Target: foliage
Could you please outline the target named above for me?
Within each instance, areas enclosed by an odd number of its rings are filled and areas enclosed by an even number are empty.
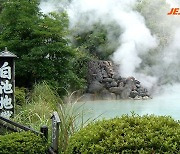
[[[79,48],[85,52],[87,52],[91,54],[95,57],[102,60],[107,60],[112,53],[114,52],[118,45],[118,44],[109,39],[109,37],[113,38],[115,39],[119,37],[120,32],[119,27],[116,26],[116,24],[112,23],[108,25],[103,25],[99,23],[97,23],[92,26],[92,29],[76,34],[75,32],[74,37],[74,42],[75,46]],[[107,31],[111,31],[111,35],[110,32]],[[73,30],[76,31],[76,29]],[[110,35],[112,36],[109,36]]]
[[[57,86],[65,88],[69,88],[70,87],[69,82],[71,79],[71,74],[73,74],[73,70],[72,72],[70,64],[71,59],[75,56],[72,49],[68,46],[68,42],[65,38],[67,33],[66,31],[67,25],[67,18],[66,14],[57,15],[53,14],[50,15],[53,17],[46,16],[40,21],[39,25],[33,33],[35,36],[33,41],[39,45],[32,47],[31,52],[24,56],[23,58],[27,65],[27,69],[26,67],[25,70],[32,74],[34,80],[40,81],[45,80],[52,82],[56,81]]]
[[[5,1],[6,0],[0,0],[0,14],[3,8],[3,6],[2,6]]]
[[[38,2],[35,0],[29,1],[23,0],[19,1],[21,0],[14,1],[16,0],[11,0],[9,1],[8,1],[3,4],[3,9],[0,18],[2,30],[0,34],[0,47],[3,48],[7,46],[9,50],[13,52],[19,57],[16,63],[17,67],[16,68],[16,85],[22,86],[23,84],[25,87],[27,80],[26,82],[27,79],[25,70],[27,65],[25,63],[22,56],[28,54],[33,46],[32,42],[33,36],[32,34],[35,28],[38,21],[38,14],[37,16],[38,10]],[[32,76],[28,74],[29,80],[30,81]]]
[[[15,99],[16,105],[20,105],[19,106],[25,105],[26,101],[26,97],[27,89],[26,88],[22,88],[16,87],[15,90]]]
[[[40,83],[35,85],[33,90],[32,91],[30,95],[29,93],[27,100],[27,104],[23,105],[21,109],[15,116],[13,120],[17,122],[31,127],[39,131],[40,126],[47,125],[49,128],[49,138],[51,141],[51,122],[50,118],[53,112],[57,111],[61,120],[60,129],[59,145],[60,149],[59,147],[60,152],[61,152],[65,151],[69,142],[69,138],[81,127],[84,125],[82,124],[76,125],[75,121],[79,118],[83,118],[83,114],[79,114],[79,109],[73,107],[75,106],[76,100],[72,98],[73,93],[68,95],[67,100],[67,102],[63,102],[56,91],[56,89],[54,89],[45,82]]]
[[[21,109],[15,116],[13,120],[15,120],[15,121],[25,125],[30,126],[35,129],[39,130],[40,126],[45,125],[50,125],[50,118],[53,111],[56,110],[57,106],[57,103],[61,101],[59,97],[56,96],[56,95],[51,89],[44,81],[43,83],[37,84],[34,87],[33,91],[29,95],[26,101],[27,101],[27,103],[23,105]]]
[[[47,146],[45,142],[41,137],[29,132],[22,132],[18,133],[12,133],[7,135],[1,136],[0,137],[0,153],[5,154],[21,154],[25,153],[38,154],[44,154],[47,149]]]
[[[89,122],[93,119],[89,119],[91,118],[85,120],[84,115],[85,117],[86,111],[82,110],[83,105],[79,106],[76,105],[77,101],[81,98],[74,98],[74,96],[75,92],[73,93],[69,93],[68,96],[64,102],[65,103],[59,104],[58,113],[61,120],[59,136],[59,147],[61,147],[59,150],[60,153],[65,153],[66,150],[68,146],[70,137],[75,133],[79,131],[82,128]]]
[[[77,74],[73,73],[75,68],[72,68],[72,62],[76,57],[76,51],[71,47],[68,38],[68,18],[66,13],[62,12],[58,14],[54,13],[50,13],[49,15],[43,15],[38,8],[39,2],[38,0],[33,0],[29,1],[25,0],[9,0],[3,4],[3,8],[0,17],[0,26],[2,29],[0,35],[0,48],[7,46],[9,50],[15,53],[19,57],[16,61],[16,86],[31,87],[36,82],[40,82],[45,80],[59,88],[59,92],[62,96],[65,93],[64,88],[68,89],[75,86],[71,85],[75,80],[77,84],[76,88],[80,88],[82,79],[78,78]]]
[[[13,133],[11,131],[6,128],[2,126],[0,126],[0,135],[6,135],[4,134]]]
[[[78,89],[85,90],[87,85],[87,79],[88,67],[88,63],[91,59],[92,61],[92,55],[88,54],[89,53],[81,52],[80,51],[76,53],[76,58],[74,58],[71,62],[72,68],[74,68],[73,72],[74,72],[75,75],[76,73],[76,77],[74,77],[74,80],[71,80],[72,84],[71,82],[72,88],[70,89],[74,90]]]
[[[115,118],[113,119],[100,121],[90,124],[78,132],[70,139],[70,143],[68,147],[67,154],[76,153],[129,153],[127,154],[134,153],[180,153],[180,126],[179,122],[175,121],[171,117],[157,116],[152,115],[150,116],[147,115],[142,117],[134,115],[130,116],[124,115],[120,118]]]

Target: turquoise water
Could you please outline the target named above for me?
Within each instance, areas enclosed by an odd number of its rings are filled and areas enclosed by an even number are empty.
[[[105,101],[107,100],[99,101],[90,101],[78,102],[77,105],[82,105],[80,109],[84,111],[85,113],[85,118],[92,118],[90,119],[99,118],[97,119],[106,118],[112,118],[117,116],[121,116],[123,114],[131,114],[131,112],[135,112],[136,114],[143,115],[148,114],[163,115],[170,116],[177,120],[180,120],[180,88],[178,87],[172,87],[167,90],[162,94],[154,96],[153,99],[145,100],[123,100],[115,101],[111,100]]]

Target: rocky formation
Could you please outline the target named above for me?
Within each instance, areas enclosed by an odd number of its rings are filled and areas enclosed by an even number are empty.
[[[87,97],[95,99],[126,99],[130,98],[135,99],[148,99],[149,95],[147,89],[142,87],[140,83],[140,81],[136,80],[134,77],[124,78],[118,75],[116,70],[116,66],[113,65],[111,61],[90,61],[88,65],[89,69],[88,70],[88,75],[87,77],[88,81],[88,85],[87,92],[84,97]]]

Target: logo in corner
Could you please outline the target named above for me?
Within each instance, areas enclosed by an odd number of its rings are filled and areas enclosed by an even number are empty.
[[[170,10],[171,11],[166,14],[168,15],[180,15],[180,8],[173,8]]]

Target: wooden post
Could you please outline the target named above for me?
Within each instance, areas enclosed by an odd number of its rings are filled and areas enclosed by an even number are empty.
[[[48,140],[48,127],[45,125],[40,128],[40,132],[44,134],[43,135],[45,138],[47,142]]]
[[[52,142],[51,146],[54,152],[58,153],[58,146],[59,132],[60,119],[58,113],[57,112],[53,112],[53,114],[51,118],[52,120]]]

